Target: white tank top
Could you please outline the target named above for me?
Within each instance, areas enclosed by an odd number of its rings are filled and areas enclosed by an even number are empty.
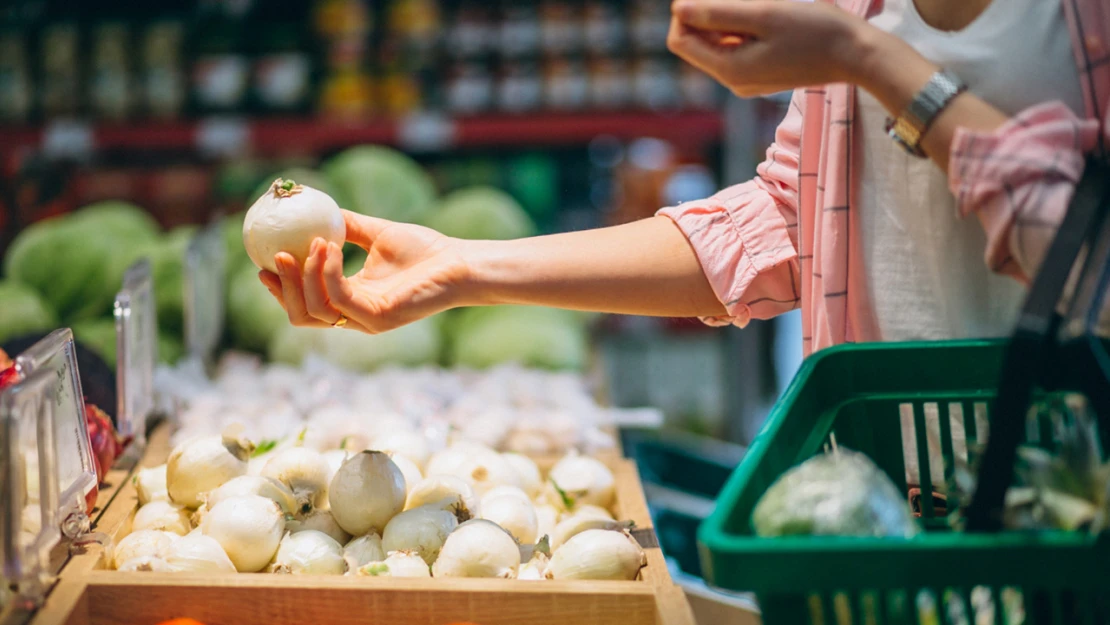
[[[914,158],[897,147],[884,133],[886,110],[872,97],[860,89],[858,101],[858,130],[863,149],[859,214],[870,295],[883,341],[998,337],[1011,333],[1025,290],[1012,279],[993,274],[984,263],[986,236],[976,218],[960,219],[944,173],[933,161]],[[1081,85],[1062,5],[1058,0],[993,0],[975,21],[959,32],[942,32],[925,23],[911,0],[886,0],[882,12],[870,20],[874,25],[903,39],[931,62],[952,71],[968,84],[970,91],[1010,116],[1038,103],[1060,99],[1079,115],[1083,112]]]

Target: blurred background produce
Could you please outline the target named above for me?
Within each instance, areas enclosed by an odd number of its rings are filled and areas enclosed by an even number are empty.
[[[799,360],[794,320],[754,325],[745,331],[707,329],[692,320],[589,316],[526,308],[456,311],[388,335],[361,338],[293,329],[258,280],[241,244],[242,213],[280,175],[324,190],[349,210],[433,227],[452,236],[501,239],[601,226],[643,218],[664,205],[709,195],[723,184],[750,176],[784,108],[780,100],[740,102],[665,50],[669,3],[649,0],[531,0],[523,3],[458,0],[273,0],[173,0],[154,4],[125,0],[32,0],[0,6],[0,252],[1,340],[65,324],[110,363],[115,359],[110,307],[124,269],[138,256],[151,256],[157,289],[160,358],[171,363],[182,353],[182,260],[189,236],[212,219],[222,220],[227,244],[227,317],[222,349],[246,350],[280,362],[299,364],[310,354],[365,372],[389,364],[487,367],[509,362],[603,374],[613,404],[660,406],[672,426],[746,442]],[[359,249],[347,246],[349,274],[362,263]]]

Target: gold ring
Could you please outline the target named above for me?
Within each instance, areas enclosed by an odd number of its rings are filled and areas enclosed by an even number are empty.
[[[342,328],[347,324],[348,320],[346,316],[340,313],[338,320],[333,323],[331,327],[338,328]]]

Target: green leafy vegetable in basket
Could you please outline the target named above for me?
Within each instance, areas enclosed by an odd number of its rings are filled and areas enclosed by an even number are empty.
[[[1030,418],[1048,420],[1052,427],[1054,442],[1049,444],[1053,451],[1029,444],[1019,447],[1015,469],[1016,483],[1007,491],[1003,521],[1006,528],[1014,530],[1086,530],[1097,533],[1107,528],[1110,518],[1110,464],[1102,461],[1103,455],[1094,418],[1083,396],[1076,394],[1055,394],[1034,407]],[[965,465],[957,468],[955,476],[961,502],[969,504],[975,489],[977,472]],[[953,524],[960,528],[963,520],[963,514],[953,517]]]
[[[886,474],[864,454],[841,447],[834,447],[832,451],[813,457],[783,474],[767,491],[756,505],[752,515],[752,526],[758,536],[817,535],[888,537],[912,537],[920,531],[912,516],[904,496]]]

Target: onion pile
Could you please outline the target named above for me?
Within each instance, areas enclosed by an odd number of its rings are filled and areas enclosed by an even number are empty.
[[[430,458],[449,444],[470,442],[499,452],[514,452],[531,456],[562,454],[576,448],[590,454],[615,448],[616,440],[606,427],[631,421],[642,427],[661,422],[661,416],[603,407],[596,401],[584,377],[578,374],[547,372],[508,365],[478,372],[444,369],[381,369],[370,374],[353,373],[311,356],[299,367],[276,364],[263,365],[259,359],[229,352],[219,364],[215,379],[207,379],[185,365],[158,368],[155,377],[157,395],[165,410],[173,412],[180,427],[171,440],[174,445],[189,439],[221,435],[225,423],[243,423],[244,435],[260,443],[286,443],[303,435],[303,446],[323,452],[374,449],[411,462],[401,467],[407,478],[414,464],[426,476],[437,471],[426,471]],[[515,455],[487,467],[481,463],[469,469],[485,468],[494,474],[516,461]],[[520,486],[534,496],[530,490],[542,486],[535,475],[520,475]],[[335,452],[326,458],[333,471],[345,454]],[[484,487],[476,482],[479,495]]]
[[[266,463],[250,462],[253,445],[230,428],[224,437],[203,437],[181,443],[170,455],[171,465],[142,470],[134,480],[143,503],[134,517],[134,531],[116,546],[110,563],[122,571],[261,572],[290,574],[419,577],[474,577],[536,580],[553,579],[636,579],[645,562],[643,551],[628,532],[631,523],[616,520],[610,511],[614,503],[614,477],[604,462],[574,453],[561,458],[546,477],[528,456],[500,452],[473,442],[454,443],[427,455],[400,435],[384,438],[394,444],[390,452],[344,449],[341,456],[307,447],[307,435],[258,450],[254,457],[267,456]],[[333,468],[328,458],[341,460]],[[418,481],[409,484],[406,473]]]

